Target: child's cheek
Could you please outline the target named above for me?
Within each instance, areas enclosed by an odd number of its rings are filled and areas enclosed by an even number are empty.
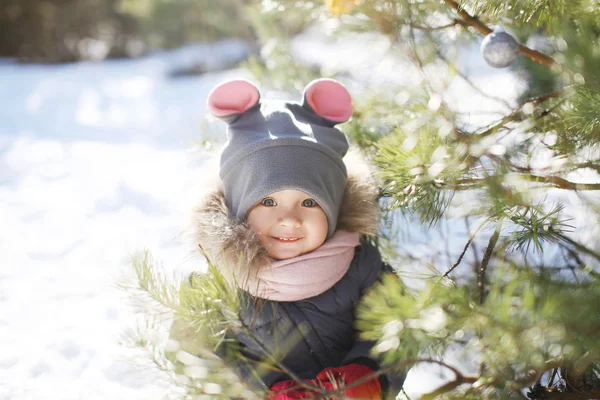
[[[264,212],[264,208],[260,207],[254,207],[250,212],[247,217],[247,221],[249,228],[257,234],[262,241],[265,232],[268,232],[268,215]]]

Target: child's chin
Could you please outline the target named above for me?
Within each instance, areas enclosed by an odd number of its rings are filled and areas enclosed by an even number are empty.
[[[279,260],[284,260],[296,257],[302,254],[302,252],[296,249],[282,250],[271,249],[268,253],[269,256],[274,259]]]

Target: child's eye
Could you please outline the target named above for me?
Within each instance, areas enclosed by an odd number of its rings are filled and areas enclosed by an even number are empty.
[[[263,206],[272,207],[270,206],[275,206],[276,204],[274,200],[275,199],[270,198],[266,198],[262,200],[261,203]]]
[[[302,202],[302,206],[305,207],[312,207],[316,205],[317,204],[315,200],[313,199],[306,199]]]

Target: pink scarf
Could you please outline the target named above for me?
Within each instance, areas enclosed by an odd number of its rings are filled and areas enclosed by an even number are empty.
[[[244,282],[238,282],[239,286],[256,297],[277,301],[296,301],[312,297],[322,293],[329,289],[343,277],[347,271],[354,256],[355,247],[359,245],[359,233],[343,231],[337,231],[333,236],[317,249],[309,253],[288,259],[279,261],[274,260],[268,265],[262,268],[257,272],[256,277],[251,277]]]

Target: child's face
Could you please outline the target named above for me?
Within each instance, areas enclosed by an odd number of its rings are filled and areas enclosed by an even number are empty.
[[[297,190],[285,190],[273,193],[254,206],[249,213],[247,219],[250,228],[258,234],[260,242],[268,251],[268,255],[273,258],[279,260],[287,259],[311,252],[323,244],[328,232],[328,223],[326,215],[321,207],[309,195]]]

